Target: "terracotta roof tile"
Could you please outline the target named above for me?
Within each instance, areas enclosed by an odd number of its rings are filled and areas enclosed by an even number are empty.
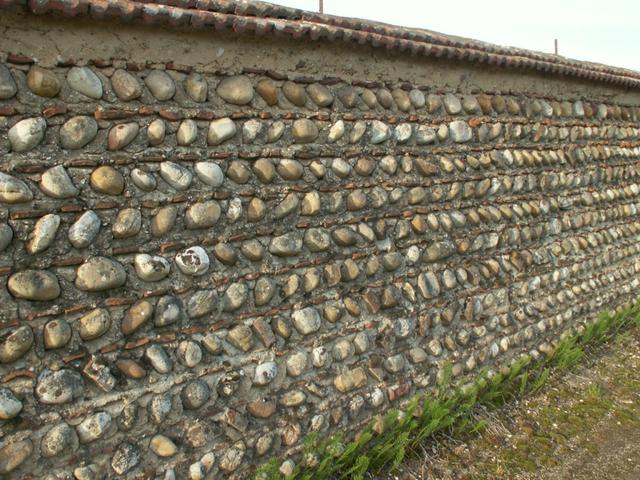
[[[384,49],[475,63],[485,63],[513,68],[524,68],[640,88],[640,72],[588,62],[584,62],[544,53],[510,47],[505,47],[420,29],[399,27],[378,22],[327,15],[261,2],[242,0],[139,0],[135,1],[113,0],[0,0],[0,9],[21,8],[38,15],[60,15],[68,17],[90,17],[98,20],[135,21],[147,24],[173,27],[190,26],[197,29],[229,30],[241,34],[272,34],[280,37],[298,40],[352,42]]]

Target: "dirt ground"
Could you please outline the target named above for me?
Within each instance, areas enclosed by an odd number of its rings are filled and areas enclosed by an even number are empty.
[[[556,373],[541,392],[498,410],[478,412],[478,418],[485,418],[489,424],[482,434],[463,441],[443,438],[426,445],[423,450],[403,463],[396,471],[370,478],[385,480],[425,479],[442,480],[493,479],[526,480],[640,480],[640,330],[634,330],[623,335],[610,345],[589,357],[588,361],[568,372]]]

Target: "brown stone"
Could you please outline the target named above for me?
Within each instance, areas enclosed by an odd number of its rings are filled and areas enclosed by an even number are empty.
[[[255,89],[258,94],[263,98],[266,103],[270,106],[276,105],[278,101],[278,90],[276,84],[272,80],[268,79],[261,79],[257,84]]]
[[[143,379],[146,375],[146,371],[142,365],[135,360],[127,359],[120,359],[115,362],[117,367],[126,377],[133,379]]]
[[[282,91],[284,95],[290,102],[299,107],[304,106],[306,101],[306,96],[305,91],[303,87],[295,83],[290,81],[286,81],[282,87]]]
[[[110,195],[120,195],[124,189],[124,177],[114,168],[110,166],[101,166],[93,171],[90,177],[90,182],[93,189],[98,192]]]
[[[50,98],[57,96],[61,88],[61,83],[55,73],[37,66],[32,66],[29,71],[26,78],[27,85],[31,91],[37,95]]]
[[[252,169],[254,173],[260,182],[267,184],[271,183],[275,175],[275,168],[271,160],[267,159],[259,159],[254,162]]]
[[[160,209],[153,217],[151,221],[150,228],[151,234],[156,237],[160,237],[166,235],[174,226],[177,215],[177,208],[172,206],[168,206]]]
[[[247,207],[247,221],[251,222],[255,222],[259,221],[264,217],[266,210],[265,203],[260,199],[256,197],[252,198]]]
[[[334,384],[337,390],[344,393],[363,387],[367,384],[367,377],[366,373],[362,367],[357,367],[357,368],[347,371],[337,376],[334,380]]]
[[[317,127],[315,123],[308,119],[299,119],[294,122],[292,128],[292,134],[296,142],[301,144],[310,143],[317,139],[319,132]]]
[[[146,300],[140,300],[134,304],[125,314],[121,324],[121,330],[124,335],[130,335],[138,330],[151,318],[154,309],[153,304]]]
[[[273,400],[265,397],[252,401],[247,404],[247,409],[252,416],[259,418],[269,418],[275,413],[276,409],[276,402]]]

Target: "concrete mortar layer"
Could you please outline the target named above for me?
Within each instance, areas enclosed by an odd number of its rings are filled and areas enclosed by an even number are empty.
[[[0,477],[88,480],[111,478],[245,478],[271,456],[311,464],[318,459],[299,457],[305,434],[355,433],[361,425],[431,388],[450,362],[456,379],[502,365],[524,354],[542,358],[566,331],[581,329],[601,311],[634,300],[640,285],[640,112],[638,94],[606,85],[411,57],[366,48],[39,17],[4,11],[0,19]]]
[[[138,63],[161,63],[170,62],[194,66],[205,72],[223,71],[227,73],[238,72],[245,68],[272,69],[297,75],[332,75],[339,72],[340,78],[398,83],[402,81],[448,89],[495,91],[511,90],[546,95],[588,96],[595,99],[615,98],[620,103],[640,104],[640,92],[571,78],[548,77],[540,73],[497,68],[479,68],[468,64],[413,56],[396,52],[389,53],[367,46],[306,41],[279,40],[268,37],[194,31],[187,28],[160,29],[137,24],[133,25],[77,19],[42,18],[16,11],[3,11],[0,17],[1,38],[0,47],[2,51],[33,56],[44,66],[52,66],[62,59],[125,59]]]

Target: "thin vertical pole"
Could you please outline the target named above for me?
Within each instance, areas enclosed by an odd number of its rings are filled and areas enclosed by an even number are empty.
[[[558,55],[558,39],[554,39],[554,45],[555,55]]]
[[[323,7],[323,0],[319,0],[319,13],[321,14],[325,13],[322,11],[324,10]]]

